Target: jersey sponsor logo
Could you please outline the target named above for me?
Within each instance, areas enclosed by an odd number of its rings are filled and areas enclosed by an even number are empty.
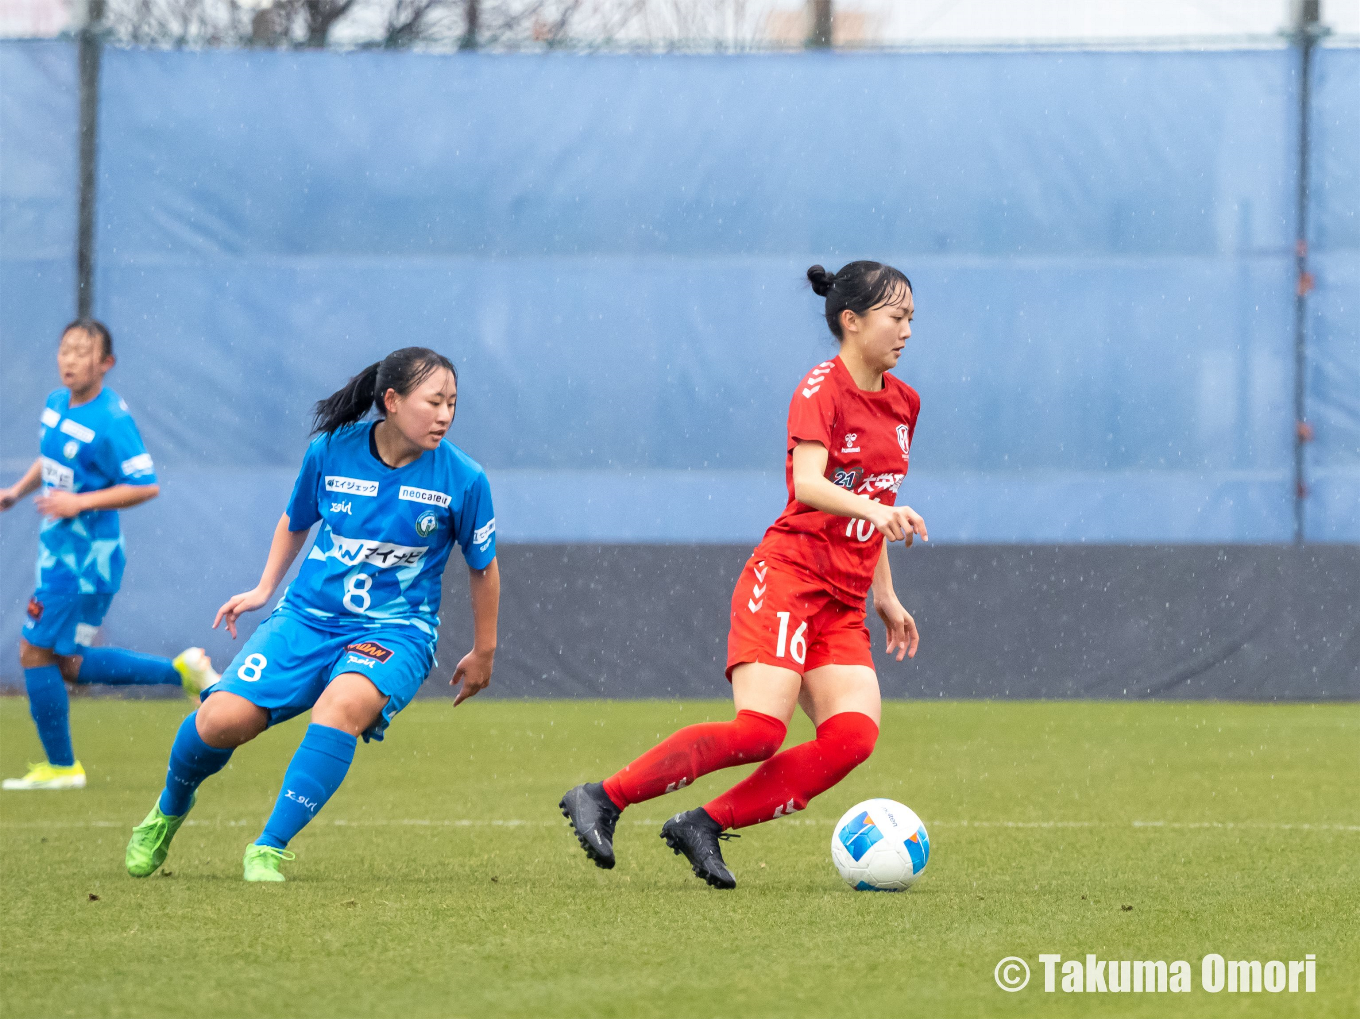
[[[30,598],[27,607],[27,615],[35,622],[40,621],[44,610],[44,605],[34,597]]]
[[[63,456],[67,459],[73,459],[79,451],[80,443],[74,440],[70,440],[64,446],[62,452]]]
[[[63,419],[60,424],[59,431],[85,443],[91,442],[95,436],[95,431],[70,419]]]
[[[45,487],[69,491],[74,491],[74,469],[44,456],[41,460],[41,468],[42,482]]]
[[[872,495],[885,490],[896,493],[905,479],[905,474],[888,472],[866,476],[863,480],[854,490],[857,494]]]
[[[896,434],[898,443],[902,451],[904,461],[909,461],[910,433],[910,429],[908,425],[904,424],[899,424],[896,429]]]
[[[330,505],[330,512],[335,513],[340,513],[352,515],[352,502],[348,500],[344,501],[332,501]]]
[[[56,427],[60,421],[60,414],[52,408],[46,408],[42,411],[41,418],[41,422],[44,427]]]
[[[811,398],[820,388],[822,383],[834,366],[834,361],[825,361],[820,364],[811,372],[802,389],[802,395],[806,398]]]
[[[383,569],[410,566],[419,563],[427,551],[428,547],[413,547],[359,538],[348,538],[332,533],[332,548],[324,553],[320,558],[334,558],[350,566],[362,563],[371,563]]]
[[[438,528],[438,516],[431,510],[426,510],[420,514],[415,523],[415,528],[418,535],[423,538],[428,537]]]
[[[81,646],[88,647],[92,646],[96,641],[100,627],[86,623],[78,623],[75,629],[74,638],[74,643]]]
[[[495,532],[495,519],[494,517],[482,527],[475,530],[472,539],[473,545],[484,546]]]
[[[123,461],[120,466],[123,474],[128,477],[153,472],[153,461],[150,453],[143,453]]]
[[[365,640],[346,645],[344,651],[375,660],[380,663],[385,663],[392,658],[394,652],[385,646],[373,640]]]
[[[445,493],[408,486],[401,486],[399,490],[399,500],[410,501],[430,505],[434,505],[447,509],[451,502],[451,497]]]
[[[345,664],[350,665],[356,665],[371,670],[379,663],[369,658],[361,657],[351,654],[347,656]]]
[[[839,452],[846,453],[861,452],[861,448],[855,445],[859,434],[853,432],[845,434],[844,441],[844,448]]]
[[[327,491],[358,496],[371,497],[377,496],[379,489],[379,482],[339,476],[325,476],[325,486]]]
[[[832,478],[833,484],[852,492],[856,490],[863,475],[863,467],[856,467],[852,468],[836,468]]]

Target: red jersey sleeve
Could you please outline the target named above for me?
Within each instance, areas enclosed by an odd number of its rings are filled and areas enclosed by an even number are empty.
[[[789,409],[787,449],[791,451],[800,441],[819,442],[829,450],[833,447],[832,435],[837,416],[834,389],[827,377],[834,367],[834,362],[826,361],[818,365],[803,381],[794,392]]]

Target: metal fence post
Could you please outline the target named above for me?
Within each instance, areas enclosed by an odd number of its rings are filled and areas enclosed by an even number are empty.
[[[76,288],[76,306],[78,318],[92,315],[94,292],[95,209],[97,186],[97,137],[104,0],[87,0],[83,22],[78,34],[79,96],[79,159]]]

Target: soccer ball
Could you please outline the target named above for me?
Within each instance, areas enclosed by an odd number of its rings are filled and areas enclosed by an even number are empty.
[[[860,891],[904,891],[920,877],[928,862],[930,847],[926,829],[917,815],[905,805],[889,799],[877,798],[859,803],[846,812],[834,828],[831,840],[832,859],[842,878],[854,889]]]

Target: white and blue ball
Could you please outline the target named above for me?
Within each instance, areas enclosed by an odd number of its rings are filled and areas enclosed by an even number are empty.
[[[831,848],[833,861],[842,878],[853,888],[860,891],[905,891],[920,877],[929,860],[930,846],[925,827],[918,816],[908,807],[891,799],[875,798],[857,804],[844,814],[833,830]]]

